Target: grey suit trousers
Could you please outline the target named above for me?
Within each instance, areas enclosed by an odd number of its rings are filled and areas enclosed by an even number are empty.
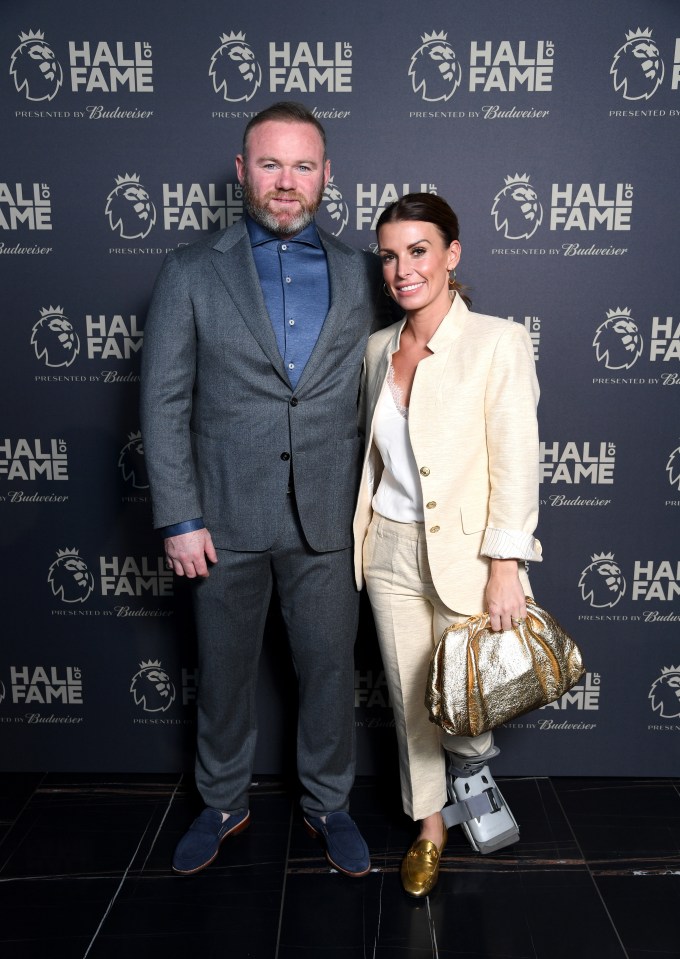
[[[303,789],[302,810],[316,816],[347,808],[355,767],[354,682],[353,650],[358,626],[359,595],[353,580],[352,549],[315,553],[305,541],[297,512],[294,493],[288,494],[276,538],[269,550],[246,552],[218,549],[218,561],[207,578],[196,583],[194,602],[199,644],[199,681],[196,783],[206,804],[227,812],[247,808],[257,734],[256,693],[258,667],[268,606],[275,583],[299,687],[297,754],[298,773]]]

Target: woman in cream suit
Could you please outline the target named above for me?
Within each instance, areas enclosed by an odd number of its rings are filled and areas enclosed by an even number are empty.
[[[447,831],[441,813],[447,799],[445,750],[455,775],[470,776],[497,753],[490,732],[473,738],[447,736],[430,722],[424,699],[429,662],[434,645],[446,627],[487,609],[493,630],[510,629],[513,621],[526,616],[525,597],[530,591],[524,562],[541,560],[540,545],[533,536],[538,514],[538,443],[536,413],[538,393],[531,342],[522,324],[471,312],[454,276],[461,254],[457,218],[443,198],[423,193],[406,195],[383,211],[376,231],[386,290],[406,315],[402,321],[371,336],[367,349],[362,392],[366,450],[354,526],[356,584],[367,583],[395,718],[404,811],[421,825],[418,837],[404,859],[401,872],[405,891],[414,896],[427,895],[436,882]]]

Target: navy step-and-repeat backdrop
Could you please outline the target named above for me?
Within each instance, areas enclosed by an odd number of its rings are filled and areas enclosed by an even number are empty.
[[[233,163],[247,119],[276,99],[300,99],[327,127],[333,175],[325,194],[320,224],[351,245],[371,249],[375,219],[385,205],[407,191],[426,190],[445,196],[460,216],[463,256],[458,278],[471,287],[475,309],[526,325],[533,342],[541,386],[541,537],[546,561],[531,570],[535,595],[575,635],[588,669],[580,685],[555,704],[502,728],[497,771],[507,774],[678,775],[680,715],[680,233],[680,6],[673,0],[568,1],[508,0],[320,4],[299,0],[284,12],[273,0],[242,6],[204,0],[96,5],[79,0],[5,0],[0,13],[0,262],[2,298],[0,506],[4,561],[0,677],[0,765],[6,769],[169,771],[192,766],[197,676],[189,589],[163,569],[161,543],[153,531],[138,412],[139,367],[150,291],[165,252],[234,222],[243,214]],[[261,674],[258,772],[285,768],[295,722],[284,632],[273,611]],[[393,719],[367,607],[357,648],[356,709],[360,773],[372,773],[393,747]]]

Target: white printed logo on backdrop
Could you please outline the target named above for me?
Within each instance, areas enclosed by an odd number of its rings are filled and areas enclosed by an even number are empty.
[[[616,309],[607,311],[607,319],[598,327],[592,344],[595,348],[597,360],[611,370],[630,369],[637,361],[642,354],[644,343],[636,322],[632,317],[630,309],[617,307]]]
[[[12,702],[18,703],[45,705],[49,704],[68,705],[83,705],[83,680],[81,668],[76,666],[37,666],[33,667],[23,666],[10,666],[10,672],[12,687]],[[40,721],[36,716],[30,716],[27,721],[32,722]]]
[[[412,56],[408,72],[414,92],[420,95],[423,100],[430,102],[445,101],[449,100],[460,86],[462,75],[460,63],[452,47],[447,40],[446,32],[436,33],[422,35],[422,43]]]
[[[94,578],[76,548],[67,548],[63,550],[57,550],[57,558],[49,568],[47,580],[52,590],[53,595],[66,603],[84,603],[94,590]]]
[[[156,221],[156,210],[145,187],[141,184],[139,174],[126,174],[115,177],[116,187],[108,194],[105,210],[111,230],[118,233],[124,239],[146,238]]]
[[[45,100],[53,100],[63,83],[63,70],[49,43],[45,41],[45,36],[43,31],[30,31],[19,33],[20,44],[12,53],[10,68],[10,73],[13,78],[17,92],[23,93],[28,101],[39,102]]]
[[[377,221],[387,206],[397,201],[403,196],[409,193],[415,192],[430,193],[437,196],[437,186],[432,183],[386,183],[382,184],[361,182],[356,185],[356,220],[355,227],[357,231],[368,230],[375,232]],[[370,248],[373,252],[377,252],[377,246],[373,243]]]
[[[175,687],[167,673],[162,666],[160,660],[150,660],[140,662],[140,669],[132,678],[130,688],[135,704],[142,707],[144,711],[150,713],[167,711],[174,701],[176,697]]]
[[[40,318],[32,327],[31,341],[36,357],[44,362],[45,366],[53,368],[68,367],[74,362],[80,351],[80,340],[71,322],[64,314],[63,306],[50,306],[40,309]]]
[[[648,696],[653,711],[657,713],[660,718],[671,719],[680,718],[680,666],[672,666],[670,667],[662,668],[660,676],[653,683]]]
[[[45,182],[22,183],[12,183],[0,182],[0,230],[19,230],[23,228],[32,231],[52,231],[53,227],[52,220],[51,187]]]
[[[128,443],[121,449],[118,460],[118,465],[121,470],[124,480],[136,489],[149,489],[149,485],[147,473],[141,431],[128,433]]]
[[[670,485],[674,487],[680,491],[680,447],[676,447],[670,454],[665,468]]]
[[[240,184],[217,184],[213,183],[203,184],[195,183],[163,183],[163,224],[165,229],[204,231],[229,227],[242,218],[243,212],[243,190]]]
[[[64,439],[55,437],[49,438],[36,438],[22,437],[13,442],[10,438],[0,439],[0,476],[5,476],[11,481],[35,482],[44,480],[62,482],[68,481],[68,448]]]
[[[331,175],[325,188],[321,204],[316,219],[320,226],[332,235],[338,237],[347,226],[349,219],[349,209],[340,189]]]
[[[506,239],[529,239],[536,231],[543,219],[543,209],[536,192],[531,184],[529,174],[517,174],[505,177],[505,187],[495,196],[491,212],[497,231],[502,232]]]
[[[232,33],[220,35],[221,46],[212,54],[209,72],[215,92],[222,95],[225,101],[232,102],[248,101],[252,98],[262,83],[262,71],[249,44],[245,42],[245,33]]]
[[[652,39],[652,30],[639,28],[626,33],[626,41],[615,54],[610,71],[616,92],[621,92],[624,99],[632,101],[651,98],[663,81],[665,70],[658,46]]]
[[[595,608],[606,608],[615,606],[626,593],[626,582],[620,567],[615,561],[613,553],[594,554],[591,558],[592,562],[582,571],[579,581],[582,599]]]

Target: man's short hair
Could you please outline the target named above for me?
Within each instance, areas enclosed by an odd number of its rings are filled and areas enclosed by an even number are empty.
[[[326,156],[326,136],[324,128],[314,114],[302,104],[294,101],[280,101],[271,105],[251,118],[244,131],[242,151],[244,159],[247,155],[247,142],[251,131],[257,126],[268,121],[307,123],[313,126],[317,130],[322,141],[324,152],[324,160]]]

